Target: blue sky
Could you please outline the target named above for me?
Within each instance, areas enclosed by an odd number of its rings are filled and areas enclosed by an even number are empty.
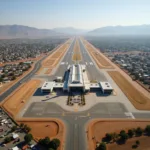
[[[116,25],[133,25],[150,24],[150,0],[0,0],[0,24],[2,25],[9,24],[13,24],[26,25],[39,28],[49,28],[47,29],[58,27],[68,27],[68,26],[85,29],[92,29],[105,26]]]

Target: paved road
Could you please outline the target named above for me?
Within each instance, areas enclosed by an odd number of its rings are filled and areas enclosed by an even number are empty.
[[[32,117],[41,118],[43,117],[58,118],[62,120],[66,123],[67,129],[67,133],[66,146],[65,150],[86,150],[86,127],[85,127],[88,122],[93,119],[102,118],[124,118],[131,119],[135,118],[139,119],[144,116],[144,118],[149,118],[150,114],[146,113],[143,114],[139,113],[134,113],[128,112],[127,108],[121,103],[100,103],[86,111],[80,112],[69,112],[63,109],[58,105],[54,103],[53,103],[33,102],[25,113],[23,117]]]

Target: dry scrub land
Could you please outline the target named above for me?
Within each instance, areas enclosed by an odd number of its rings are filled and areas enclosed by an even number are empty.
[[[65,142],[61,140],[64,140],[64,131],[65,133],[64,125],[60,120],[56,119],[43,118],[39,119],[38,117],[38,119],[34,118],[26,118],[24,119],[16,119],[17,123],[23,123],[27,125],[32,129],[31,132],[36,140],[38,140],[42,138],[45,138],[47,135],[50,139],[57,138],[59,139],[63,142],[61,143]]]
[[[87,139],[88,137],[89,150],[95,150],[96,144],[96,142],[101,142],[102,138],[105,137],[106,133],[114,133],[114,132],[118,133],[122,130],[128,131],[126,130],[130,129],[140,127],[144,129],[147,125],[150,125],[150,121],[142,120],[109,120],[111,121],[103,120],[96,120],[91,122],[90,122],[88,126]],[[134,141],[139,140],[141,144],[140,144],[139,148],[136,149],[141,150],[149,150],[150,144],[150,137],[144,136],[140,136],[142,137],[137,137],[130,139],[128,139],[126,143],[121,145],[115,144],[117,143],[107,144],[107,146],[108,150],[132,150],[132,145],[136,142]],[[95,137],[94,139],[92,138]]]
[[[116,83],[119,87],[124,93],[128,98],[132,104],[133,104],[136,109],[143,110],[150,110],[150,98],[149,98],[144,95],[138,90],[122,75],[121,74],[120,72],[116,71],[108,71],[108,73],[111,77]]]
[[[16,120],[18,124],[23,123],[27,125],[31,128],[31,132],[34,137],[34,138],[37,142],[38,140],[43,138],[48,137],[52,140],[54,138],[58,138],[61,142],[61,144],[59,148],[58,149],[58,150],[62,150],[64,146],[65,141],[64,140],[65,130],[64,125],[60,120],[56,119],[52,119],[44,118],[41,119],[37,118],[39,119],[33,118],[28,118],[24,119],[20,119]]]
[[[79,42],[77,39],[74,47],[74,52],[72,60],[75,61],[81,61],[82,60],[81,55],[80,49]]]
[[[100,69],[113,69],[114,68],[105,58],[99,51],[94,49],[91,44],[86,41],[84,43],[86,48],[90,54],[93,58]]]
[[[2,104],[2,107],[14,118],[17,114],[23,107],[25,104],[33,94],[40,84],[42,82],[39,80],[30,80],[30,81],[24,84],[15,91],[9,96],[6,98]]]

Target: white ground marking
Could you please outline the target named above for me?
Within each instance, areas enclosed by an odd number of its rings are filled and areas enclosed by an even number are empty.
[[[61,62],[61,65],[64,65],[65,63],[66,62]]]
[[[128,117],[132,117],[130,118],[135,119],[134,115],[130,112],[125,112],[125,115]]]

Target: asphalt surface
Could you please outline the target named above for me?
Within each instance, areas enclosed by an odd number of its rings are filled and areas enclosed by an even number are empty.
[[[150,115],[150,114],[146,113],[143,114],[139,113],[134,113],[128,112],[127,108],[121,103],[100,103],[86,111],[80,112],[69,112],[61,108],[61,107],[54,103],[35,102],[30,105],[30,106],[25,113],[23,117],[44,118],[42,117],[53,118],[58,118],[62,120],[66,123],[67,129],[67,133],[65,146],[65,150],[86,150],[86,124],[93,119],[104,118],[113,119],[111,118],[116,118],[121,119],[119,118],[134,119],[141,119],[144,115],[144,119],[148,119]]]
[[[86,111],[80,112],[69,112],[65,110],[64,111],[61,107],[54,103],[48,103],[38,102],[33,102],[25,113],[23,117],[44,118],[42,117],[53,118],[58,118],[62,120],[66,123],[67,127],[67,134],[65,146],[65,150],[85,150],[87,149],[86,146],[86,127],[85,127],[87,122],[93,119],[100,118],[132,118],[130,117],[125,115],[126,112],[128,112],[124,105],[120,103],[102,103],[97,105]]]
[[[80,39],[78,39],[79,41],[80,51],[82,56],[82,60],[78,62],[77,63],[81,64],[86,65],[87,72],[88,74],[89,80],[106,81],[107,81],[107,80],[103,73],[96,67],[95,63],[93,63],[93,61],[87,52],[87,51],[84,46]],[[73,51],[75,44],[76,39],[74,39],[66,54],[60,63],[58,69],[57,67],[57,71],[54,73],[55,74],[49,77],[49,81],[56,79],[57,76],[61,76],[64,77],[65,71],[66,71],[68,66],[76,63],[76,62],[72,60]]]

